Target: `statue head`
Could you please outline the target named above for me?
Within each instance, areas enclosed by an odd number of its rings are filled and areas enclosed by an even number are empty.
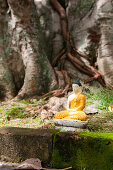
[[[83,92],[82,91],[82,87],[81,83],[77,80],[72,84],[73,93],[74,91],[75,94]]]

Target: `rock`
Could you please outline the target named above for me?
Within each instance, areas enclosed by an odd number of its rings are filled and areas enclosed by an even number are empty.
[[[70,131],[79,132],[83,132],[85,129],[80,128],[70,127],[59,126],[55,126],[56,131],[57,130],[64,131]]]
[[[47,112],[44,108],[41,113],[41,119],[46,119],[48,117]]]
[[[7,163],[1,162],[0,165],[0,170],[13,170],[13,167],[15,167],[19,164],[13,163]]]
[[[31,169],[40,170],[42,168],[41,163],[41,161],[37,158],[32,158],[28,159],[23,162],[18,166],[15,168],[14,169],[14,170],[21,169]]]
[[[112,135],[108,133],[84,133],[80,134],[75,132],[59,132],[55,134],[55,137],[53,141],[54,143],[52,159],[54,163],[54,167],[57,167],[64,168],[64,164],[62,165],[61,166],[62,161],[65,165],[70,166],[72,166],[72,170],[78,170],[82,169],[87,170],[85,169],[94,170],[92,169],[99,170],[112,170],[113,164],[113,152],[112,148],[113,144]],[[110,135],[112,139],[111,140],[109,139]]]
[[[21,160],[25,160],[29,158],[39,158],[42,162],[46,162],[48,164],[49,162],[52,150],[52,139],[53,133],[46,129],[41,129],[23,128],[9,127],[5,127],[0,130],[0,158],[5,159],[4,161],[7,161],[18,162]]]
[[[87,115],[91,114],[95,114],[98,113],[98,109],[96,105],[97,104],[92,104],[88,106],[84,109],[84,111]]]
[[[54,121],[55,125],[60,126],[68,127],[79,128],[85,128],[87,126],[88,122],[89,121],[72,120],[73,119],[55,119]]]
[[[2,165],[1,167],[0,165],[0,170],[13,170],[12,167],[6,166],[7,165]]]
[[[52,109],[52,110],[57,112],[58,111],[65,110],[67,106],[67,97],[60,97],[62,98],[56,97],[51,97],[49,100],[47,105]]]

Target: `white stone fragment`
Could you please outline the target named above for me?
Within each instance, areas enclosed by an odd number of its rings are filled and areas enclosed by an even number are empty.
[[[96,104],[92,104],[90,105],[86,107],[85,106],[84,112],[87,114],[95,114],[99,112],[99,111]]]
[[[81,132],[85,131],[86,130],[81,128],[69,127],[59,126],[55,126],[56,131],[57,130],[64,131],[68,131]]]
[[[61,126],[68,127],[81,128],[85,128],[87,126],[88,122],[88,121],[75,120],[69,119],[55,119],[54,122],[56,126]]]

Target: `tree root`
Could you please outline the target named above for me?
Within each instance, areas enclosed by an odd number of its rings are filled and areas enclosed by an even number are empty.
[[[69,76],[68,75],[67,71],[65,70],[61,70],[61,71],[65,78],[65,82],[66,82],[68,86],[71,86],[71,81]]]
[[[58,97],[64,95],[69,89],[69,87],[68,89],[66,85],[65,89],[59,89],[51,91],[47,93],[40,97],[43,97],[43,100],[45,100],[49,98],[55,96],[53,97]]]
[[[88,56],[84,53],[75,48],[73,48],[74,52],[76,53],[87,60],[87,62],[88,60],[91,65],[92,62]]]
[[[104,77],[97,69],[92,66],[92,62],[88,56],[84,53],[78,50],[74,47],[74,42],[71,35],[68,30],[68,23],[66,13],[64,9],[60,3],[59,4],[58,0],[50,0],[50,1],[52,5],[56,10],[58,13],[60,17],[61,25],[62,32],[65,43],[65,47],[53,60],[52,65],[55,66],[59,58],[62,60],[64,60],[64,57],[65,55],[77,69],[86,74],[91,77],[86,80],[83,82],[87,83],[91,81],[96,80],[103,86],[108,88],[111,87],[113,88],[113,84],[112,86],[108,81],[106,81]],[[86,65],[81,59],[80,57],[82,57],[86,59],[89,63],[91,65]],[[66,80],[67,80],[67,74],[64,70],[63,73],[63,74]],[[70,83],[69,78],[68,77],[67,86],[69,89]],[[55,90],[57,91],[53,94],[55,95],[59,93],[59,91]],[[59,61],[62,62],[60,63],[64,65],[64,61],[63,62]],[[79,59],[76,55],[80,56]],[[61,90],[60,93],[62,93]]]
[[[65,49],[64,49],[53,59],[52,64],[52,66],[55,66],[58,59],[65,53]]]
[[[51,97],[56,96],[54,97],[59,97],[64,95],[70,90],[72,89],[70,88],[71,84],[72,84],[69,76],[68,75],[67,71],[65,70],[61,70],[62,75],[63,74],[66,84],[66,85],[64,89],[59,89],[51,91],[47,93],[40,97],[43,97],[43,100],[45,100]]]

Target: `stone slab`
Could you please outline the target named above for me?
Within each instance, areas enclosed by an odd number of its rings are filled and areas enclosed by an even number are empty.
[[[113,134],[111,133],[96,133],[92,132],[88,133],[69,132],[62,132],[58,130],[48,129],[50,130],[42,129],[34,129],[16,128],[12,128],[6,127],[8,128],[2,128],[0,131],[0,158],[4,158],[4,159],[8,158],[11,161],[17,160],[20,161],[31,158],[38,158],[42,161],[42,166],[46,168],[52,166],[52,168],[62,169],[68,167],[72,166],[72,169],[85,169],[96,169],[94,170],[100,169],[105,170],[112,169],[113,165]],[[11,170],[11,165],[7,164],[1,163],[0,170]],[[47,162],[48,160],[47,158],[49,158],[49,164],[44,164],[45,159]],[[76,128],[74,129],[84,131],[85,129],[80,128]],[[50,157],[45,157],[45,154],[47,154]],[[10,168],[10,169],[6,169],[6,168]]]
[[[69,132],[68,131],[72,132],[70,131],[75,132],[81,132],[85,131],[85,129],[79,128],[69,127],[59,126],[55,126],[55,130],[65,131]]]
[[[58,132],[55,136],[54,143],[52,162],[53,167],[57,168],[61,168],[68,167],[72,166],[72,170],[78,170],[82,169],[86,170],[94,170],[92,169],[99,170],[111,170],[113,169],[113,138],[111,137],[112,139],[108,139],[108,135],[109,136],[113,134],[105,133],[98,133],[90,132],[88,133],[80,132],[80,134],[76,132]],[[94,136],[98,135],[97,136],[97,137]],[[83,130],[85,129],[80,129]],[[106,139],[105,137],[106,135]]]
[[[1,161],[7,161],[18,162],[23,161],[30,158],[38,158],[43,162],[45,163],[50,161],[52,152],[52,142],[53,134],[49,131],[51,130],[43,129],[39,129],[23,128],[9,127],[5,127],[0,130],[0,157]]]
[[[0,170],[14,170],[12,169],[18,165],[18,164],[13,163],[9,163],[8,161],[8,163],[2,162],[0,162]]]
[[[86,107],[85,107],[84,111],[87,115],[94,114],[98,113],[99,111],[96,104],[92,104],[90,105]]]
[[[55,119],[54,122],[56,126],[61,126],[68,127],[81,128],[85,128],[87,126],[88,122],[89,121],[72,120],[73,119]]]
[[[6,165],[2,165],[1,167],[0,165],[0,170],[13,170],[13,168]]]

